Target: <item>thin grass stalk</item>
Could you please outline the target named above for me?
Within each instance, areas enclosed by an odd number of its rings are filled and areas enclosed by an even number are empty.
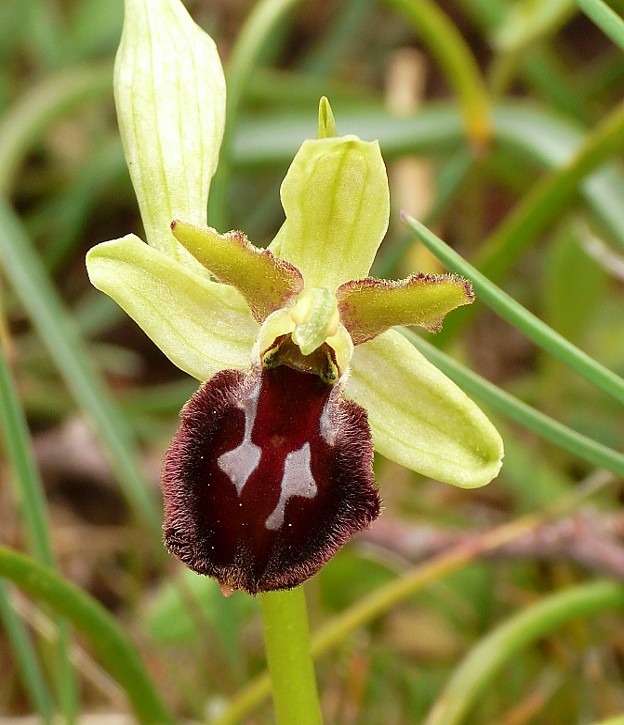
[[[280,22],[287,13],[291,11],[300,0],[261,0],[253,8],[240,31],[233,49],[227,70],[227,87],[226,124],[219,156],[219,166],[211,185],[209,205],[209,223],[221,232],[230,229],[227,198],[231,177],[231,163],[233,135],[238,126],[238,121],[244,97],[251,80],[253,70],[257,67],[259,58],[273,37]]]
[[[26,418],[13,382],[6,357],[4,344],[0,340],[0,421],[7,454],[13,473],[13,479],[20,513],[23,518],[26,537],[37,560],[47,567],[56,567],[55,557],[51,545],[45,498],[43,488],[30,445],[30,438]],[[66,622],[57,617],[56,622],[58,641],[48,654],[54,658],[54,665],[51,670],[56,686],[59,704],[68,724],[74,722],[77,716],[78,704],[78,688],[71,658],[71,644]],[[30,661],[25,649],[19,658],[25,663]],[[23,645],[24,639],[14,640]],[[15,629],[14,634],[18,635],[19,631]]]
[[[449,84],[456,94],[464,122],[465,132],[468,139],[478,150],[487,146],[492,136],[491,106],[488,91],[475,58],[469,46],[449,17],[442,11],[438,3],[427,0],[384,0],[384,4],[388,5],[408,19],[417,35],[423,40],[438,63]]]
[[[425,721],[425,725],[459,725],[469,713],[471,708],[488,686],[492,686],[500,669],[523,649],[572,619],[597,615],[605,611],[624,608],[624,588],[620,583],[602,581],[578,586],[550,595],[528,608],[516,613],[481,640],[467,655],[448,681],[436,701]]]
[[[0,199],[0,260],[15,291],[56,364],[76,402],[90,417],[107,452],[112,466],[117,475],[121,489],[137,519],[151,531],[155,540],[161,540],[161,518],[155,499],[151,495],[140,470],[133,443],[134,437],[123,415],[112,399],[92,361],[86,346],[70,314],[54,288],[19,219],[6,202]]]
[[[548,441],[596,467],[603,468],[619,476],[624,476],[624,454],[619,452],[575,431],[535,409],[473,372],[409,330],[401,331],[423,355],[470,395]]]
[[[432,558],[425,563],[410,569],[402,575],[372,592],[332,619],[312,635],[311,649],[314,659],[321,657],[342,643],[351,634],[433,583],[437,582],[464,567],[475,559],[529,533],[541,525],[548,516],[576,506],[589,493],[595,492],[593,485],[589,488],[557,502],[545,512],[526,516],[478,535]],[[268,673],[263,673],[251,681],[230,703],[227,710],[220,716],[212,720],[210,725],[235,725],[239,722],[271,694],[271,685]]]
[[[0,195],[8,196],[20,164],[28,151],[51,125],[70,111],[88,101],[112,94],[110,80],[112,73],[112,65],[107,63],[101,66],[65,70],[44,79],[27,92],[9,108],[0,121]]]
[[[564,210],[577,193],[583,180],[624,146],[624,103],[620,103],[594,130],[586,134],[582,143],[569,162],[544,177],[534,186],[511,213],[484,242],[480,250],[477,265],[484,275],[493,280],[498,280],[511,270],[515,261]]]
[[[471,281],[478,298],[483,301],[500,316],[523,333],[540,348],[548,352],[574,371],[618,401],[624,404],[624,379],[602,365],[571,343],[508,295],[422,224],[408,215],[403,214],[403,219],[408,227],[425,246],[452,271],[462,274]]]
[[[611,8],[602,0],[574,0],[579,8],[612,40],[622,49],[624,49],[624,20]]]
[[[52,722],[54,708],[53,699],[40,666],[38,655],[30,638],[28,630],[20,618],[15,612],[10,601],[9,590],[4,581],[0,580],[0,614],[6,634],[16,659],[16,665],[21,675],[22,681],[30,701],[41,720],[46,725]]]
[[[85,635],[107,671],[111,674],[126,692],[139,722],[151,725],[174,725],[174,720],[158,694],[154,684],[148,675],[138,653],[128,637],[108,612],[93,598],[74,585],[65,581],[50,569],[42,566],[28,557],[4,547],[0,547],[0,576],[9,580],[35,598],[44,602],[69,621]]]

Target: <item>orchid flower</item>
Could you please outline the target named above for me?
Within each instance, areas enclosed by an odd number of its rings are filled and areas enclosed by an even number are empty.
[[[178,0],[126,0],[126,18],[115,70],[115,98],[124,148],[145,228],[147,244],[133,234],[95,246],[86,257],[90,280],[124,309],[174,364],[203,383],[181,412],[182,421],[164,460],[162,481],[165,507],[164,537],[167,548],[194,571],[216,578],[225,592],[240,589],[252,593],[294,587],[318,571],[347,540],[379,516],[380,501],[373,474],[373,447],[386,457],[424,475],[465,488],[484,485],[497,475],[502,459],[502,440],[484,414],[460,389],[428,361],[392,326],[416,324],[434,332],[448,311],[472,301],[471,284],[458,276],[417,274],[398,282],[386,282],[366,276],[389,223],[389,186],[378,143],[338,134],[328,101],[321,100],[317,138],[302,142],[280,189],[286,219],[268,249],[255,248],[240,231],[221,234],[207,226],[206,213],[209,185],[216,168],[225,117],[225,81],[214,42],[192,21]]]

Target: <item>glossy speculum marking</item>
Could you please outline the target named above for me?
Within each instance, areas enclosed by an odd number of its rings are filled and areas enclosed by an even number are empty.
[[[227,370],[218,373],[201,387],[182,412],[182,424],[165,458],[163,478],[165,501],[165,541],[168,549],[196,572],[215,577],[225,589],[241,589],[250,593],[294,587],[318,571],[354,533],[367,527],[379,514],[380,505],[372,473],[372,441],[364,409],[343,397],[340,388],[324,382],[318,375],[281,365],[271,368],[258,366],[250,372]]]

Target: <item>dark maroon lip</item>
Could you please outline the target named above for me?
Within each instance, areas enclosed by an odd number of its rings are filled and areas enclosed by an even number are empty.
[[[365,409],[344,397],[339,387],[329,384],[316,375],[283,365],[273,368],[257,367],[248,372],[228,370],[219,372],[199,389],[182,411],[182,423],[166,455],[163,470],[163,490],[165,501],[164,537],[167,548],[194,571],[216,578],[225,589],[241,589],[251,593],[295,587],[317,572],[353,534],[369,526],[381,509],[372,471],[373,447]]]

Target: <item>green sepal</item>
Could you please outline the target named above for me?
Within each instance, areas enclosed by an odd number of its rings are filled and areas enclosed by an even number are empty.
[[[286,220],[269,248],[279,256],[296,266],[303,275],[306,287],[327,287],[334,291],[344,282],[366,276],[387,229],[389,217],[389,189],[386,171],[377,142],[365,142],[353,135],[305,141],[295,157],[282,184],[281,194]]]
[[[391,330],[355,348],[350,374],[345,390],[347,395],[366,408],[376,449],[384,456],[426,476],[464,488],[484,486],[496,476],[502,464],[503,444],[499,434],[485,415],[470,398],[437,368],[430,363],[397,331]]]
[[[241,295],[231,287],[214,282],[194,273],[169,257],[148,246],[133,234],[119,239],[102,243],[91,249],[87,255],[87,267],[91,283],[116,301],[175,365],[193,377],[203,381],[222,369],[244,369],[250,367],[251,351],[259,329]]]
[[[417,274],[400,281],[388,281],[371,278],[346,282],[336,292],[341,319],[356,345],[367,342],[392,327],[398,325],[419,325],[432,332],[440,331],[445,314],[460,306],[470,304],[474,299],[471,283],[459,276],[450,274],[442,275]]]
[[[242,294],[250,308],[255,319],[260,323],[273,312],[286,306],[289,301],[303,289],[303,280],[299,271],[289,263],[274,256],[270,251],[257,248],[248,241],[242,232],[233,231],[221,236],[213,229],[205,227],[201,228],[181,221],[174,221],[170,225],[175,238],[205,267],[222,282],[233,286]]]
[[[181,2],[170,0],[125,0],[125,16],[122,36],[115,63],[114,89],[118,121],[126,159],[139,205],[148,243],[160,251],[202,272],[193,259],[176,243],[169,226],[172,219],[181,218],[194,224],[205,225],[208,195],[211,179],[216,170],[225,120],[225,79],[215,43],[192,19]]]

